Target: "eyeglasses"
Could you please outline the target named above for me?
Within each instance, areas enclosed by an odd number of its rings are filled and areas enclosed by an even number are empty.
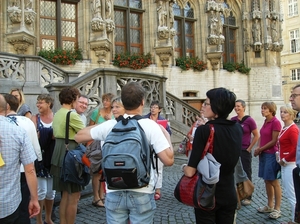
[[[77,101],[80,103],[86,106],[88,106],[88,103],[83,102],[81,101]]]
[[[159,109],[159,106],[152,106],[149,108],[154,109]]]
[[[292,94],[291,93],[290,98],[294,99],[298,96],[300,96],[300,94]]]
[[[204,101],[203,106],[210,106],[212,104],[205,102]]]

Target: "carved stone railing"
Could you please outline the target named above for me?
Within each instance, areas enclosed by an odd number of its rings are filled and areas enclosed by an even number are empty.
[[[132,70],[101,68],[95,69],[79,77],[79,72],[71,72],[65,71],[55,65],[40,57],[36,56],[22,56],[5,53],[0,53],[0,84],[1,92],[8,92],[13,87],[21,87],[26,95],[34,96],[35,100],[37,95],[43,92],[48,92],[56,99],[57,99],[61,89],[67,86],[72,86],[78,88],[82,94],[88,95],[89,101],[89,105],[87,114],[90,114],[92,110],[101,105],[101,96],[105,93],[110,92],[116,95],[120,95],[121,88],[128,82],[133,81],[140,82],[146,91],[144,113],[150,112],[150,105],[153,100],[159,100],[164,108],[162,113],[171,123],[172,130],[174,134],[185,135],[191,125],[195,122],[196,116],[199,112],[188,104],[171,94],[166,92],[166,82],[167,78],[151,73],[140,72]],[[53,110],[55,111],[61,107],[58,100],[55,100]]]
[[[44,85],[45,86],[52,83],[67,83],[77,78],[80,72],[70,72],[62,70],[62,69],[46,60],[38,56],[18,55],[0,52],[0,86],[3,92],[7,92],[13,87],[21,87],[25,90],[30,94],[41,93],[41,89],[44,89]]]

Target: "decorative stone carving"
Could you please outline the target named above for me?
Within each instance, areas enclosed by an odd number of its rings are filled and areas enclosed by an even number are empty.
[[[214,70],[218,70],[218,65],[220,61],[222,54],[222,52],[207,52],[206,54],[209,61],[210,59],[210,64],[212,65],[212,69]]]
[[[168,67],[170,58],[173,54],[173,47],[171,46],[166,46],[164,47],[155,47],[156,53],[159,57],[162,63],[162,67]]]
[[[104,40],[95,41],[91,41],[90,44],[90,50],[91,48],[94,52],[95,50],[95,54],[98,58],[98,61],[97,61],[100,65],[102,62],[102,64],[106,62],[106,56],[109,51],[110,53],[111,43],[108,39],[104,39]]]
[[[101,19],[103,18],[93,18],[91,22],[91,29],[94,31],[103,31],[106,27],[106,23]]]
[[[115,28],[115,24],[113,20],[106,20],[106,29],[107,33],[109,33],[113,32],[113,31]]]
[[[19,32],[21,33],[15,33],[7,34],[7,42],[13,45],[14,47],[14,48],[18,54],[24,54],[27,50],[30,45],[33,45],[35,37],[28,34],[29,33],[23,32]]]
[[[159,0],[158,3],[157,9],[158,21],[159,27],[167,27],[167,12],[165,2],[161,0]]]
[[[7,11],[8,13],[8,15],[12,23],[20,23],[22,19],[22,10],[16,7],[9,7]]]
[[[33,23],[35,19],[36,15],[36,14],[33,10],[29,9],[30,10],[25,10],[24,15],[24,19],[25,23],[29,25]]]

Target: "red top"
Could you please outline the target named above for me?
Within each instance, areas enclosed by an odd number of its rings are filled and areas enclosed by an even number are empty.
[[[299,130],[297,126],[294,124],[292,124],[289,128],[285,129],[282,129],[279,135],[279,142],[280,160],[285,159],[286,162],[295,162],[296,156],[297,141],[298,141]]]

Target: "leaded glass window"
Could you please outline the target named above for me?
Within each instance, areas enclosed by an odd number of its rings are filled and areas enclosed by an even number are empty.
[[[223,47],[223,62],[236,62],[236,32],[238,27],[236,25],[236,19],[233,14],[232,12],[231,12],[229,17],[228,17],[224,19],[223,30],[223,34],[225,38],[225,41]]]
[[[61,47],[65,49],[68,48],[75,48],[77,45],[77,5],[69,3],[62,1],[60,8],[60,12],[57,12],[56,11],[56,1],[50,0],[40,0],[40,34],[41,42],[40,40],[41,48],[46,49],[52,49]],[[61,16],[58,17],[56,16],[56,12]],[[60,29],[60,33],[56,32]]]
[[[175,59],[176,57],[187,56],[193,57],[195,56],[194,35],[194,22],[196,21],[194,18],[194,11],[189,2],[187,2],[184,7],[185,8],[181,8],[178,4],[174,3],[173,5],[174,17],[174,28],[176,31],[176,33],[174,37],[175,51]]]
[[[118,53],[126,52],[131,53],[143,53],[142,17],[143,10],[141,10],[142,6],[142,1],[134,0],[118,0],[114,2],[115,7],[114,16],[116,36],[115,37],[115,52]]]

